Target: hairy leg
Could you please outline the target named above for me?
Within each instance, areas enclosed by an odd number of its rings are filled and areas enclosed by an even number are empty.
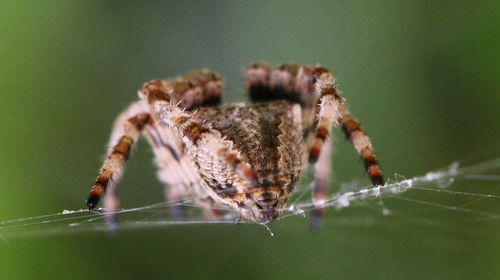
[[[250,190],[258,185],[257,175],[254,169],[250,166],[248,162],[242,160],[238,152],[232,148],[232,142],[223,138],[220,132],[212,128],[210,124],[202,119],[198,119],[196,116],[197,111],[195,107],[191,107],[182,100],[175,98],[171,89],[174,88],[171,83],[176,83],[181,81],[182,77],[177,80],[157,81],[153,81],[145,85],[143,89],[139,93],[142,99],[147,101],[155,118],[155,122],[162,130],[167,129],[171,129],[180,135],[179,139],[185,145],[182,150],[189,153],[193,160],[194,168],[198,169],[199,185],[204,186],[204,191],[209,192],[214,197],[224,197],[241,199],[245,199]],[[220,188],[220,185],[213,185],[212,178],[205,177],[203,174],[210,174],[214,168],[222,170],[227,169],[232,169],[236,175],[229,184],[239,187],[224,187]],[[183,98],[185,95],[176,94]],[[240,183],[235,184],[235,180]]]
[[[286,100],[294,103],[298,103],[304,106],[308,103],[307,97],[302,96],[302,92],[296,87],[296,77],[300,68],[299,65],[292,63],[287,63],[272,67],[266,63],[262,62],[257,62],[249,65],[245,71],[245,81],[250,99],[253,102],[261,102],[279,100]]]
[[[139,96],[148,103],[154,116],[156,125],[161,126],[161,131],[156,127],[147,127],[146,134],[156,156],[156,162],[159,168],[158,175],[161,181],[165,182],[165,197],[168,202],[181,202],[184,198],[194,196],[197,188],[193,186],[198,184],[191,171],[183,153],[182,135],[175,129],[164,126],[162,110],[167,107],[175,107],[177,111],[184,113],[194,110],[200,106],[212,106],[220,104],[223,88],[223,79],[216,73],[205,69],[191,72],[181,76],[164,80],[154,80],[146,83],[139,92]],[[171,207],[171,214],[176,219],[183,219],[185,207],[179,204]]]
[[[89,209],[95,208],[102,196],[109,190],[106,200],[106,207],[112,211],[116,209],[118,205],[118,199],[116,195],[116,185],[122,177],[122,172],[131,152],[133,146],[138,139],[145,126],[151,121],[151,116],[147,113],[147,109],[142,102],[136,102],[128,108],[116,119],[109,142],[109,147],[106,154],[106,158],[100,170],[95,183],[91,190],[86,203]]]
[[[306,71],[308,69],[313,69],[316,74],[315,85],[316,94],[319,96],[319,109],[317,115],[318,120],[315,139],[312,146],[309,158],[311,163],[315,163],[320,155],[324,144],[330,134],[331,126],[336,126],[341,125],[346,136],[351,142],[363,160],[367,171],[372,181],[373,185],[383,185],[383,180],[380,168],[378,164],[370,138],[365,133],[359,122],[351,115],[347,108],[347,101],[339,96],[333,75],[325,69],[318,66],[303,67]]]
[[[146,101],[152,106],[156,103],[161,104],[164,100],[186,110],[193,110],[200,106],[211,106],[220,104],[224,83],[221,77],[215,72],[204,69],[191,72],[179,77],[162,80],[153,80],[145,84],[139,92],[139,97]]]
[[[363,161],[366,169],[371,179],[373,185],[383,185],[384,182],[380,167],[377,160],[370,138],[366,134],[360,123],[354,118],[346,108],[343,108],[342,114],[341,125],[346,137],[351,142]]]
[[[256,186],[258,183],[255,171],[250,166],[247,162],[242,161],[236,151],[232,149],[232,145],[230,141],[223,139],[219,131],[212,129],[209,124],[195,120],[190,112],[186,112],[179,108],[170,104],[164,103],[161,109],[161,120],[170,126],[178,129],[184,137],[182,138],[185,143],[192,146],[196,149],[212,151],[215,155],[226,162],[235,172],[248,181],[250,187]]]
[[[319,104],[316,110],[317,125],[316,126],[315,138],[311,147],[309,158],[310,163],[315,164],[319,157],[323,146],[330,134],[332,125],[337,126],[341,118],[340,111],[344,101],[339,95],[337,89],[334,76],[327,70],[319,66],[314,66],[304,67],[314,73],[313,79],[315,95],[319,97]]]

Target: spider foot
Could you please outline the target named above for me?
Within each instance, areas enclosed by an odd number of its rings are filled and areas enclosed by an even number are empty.
[[[317,208],[313,210],[312,210],[311,214],[309,218],[309,222],[310,230],[316,232],[314,231],[318,231],[321,227],[323,223],[323,219],[324,209],[322,208]]]
[[[375,177],[371,177],[372,184],[375,186],[382,186],[384,185],[384,181],[382,176],[379,176]]]
[[[86,201],[86,205],[89,210],[93,210],[97,205],[101,197],[96,195],[90,194]]]
[[[180,204],[175,204],[177,205],[173,205],[170,209],[170,213],[174,220],[178,221],[182,221],[186,219],[185,211],[185,207],[184,206]]]

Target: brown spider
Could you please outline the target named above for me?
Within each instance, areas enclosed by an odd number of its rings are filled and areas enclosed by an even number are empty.
[[[384,184],[371,142],[359,123],[348,111],[345,99],[339,96],[333,74],[319,65],[301,66],[289,63],[272,67],[259,61],[246,68],[245,77],[251,103],[221,104],[223,81],[217,73],[207,70],[198,70],[176,78],[149,81],[138,93],[140,100],[129,106],[115,121],[106,158],[87,200],[88,209],[95,208],[102,195],[106,193],[105,209],[112,212],[118,208],[118,201],[116,188],[133,145],[143,132],[152,147],[156,158],[159,179],[167,185],[165,193],[169,201],[179,201],[186,197],[197,197],[197,203],[207,207],[206,214],[213,217],[219,213],[215,210],[220,206],[228,206],[243,218],[259,223],[266,223],[275,219],[281,214],[307,162],[315,164],[313,197],[317,205],[313,213],[312,226],[318,226],[324,209],[320,203],[325,199],[331,165],[331,142],[329,138],[331,126],[340,126],[361,157],[374,185]],[[180,215],[179,208],[174,208],[174,215]]]

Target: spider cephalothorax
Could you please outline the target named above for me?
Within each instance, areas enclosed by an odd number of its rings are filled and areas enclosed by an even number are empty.
[[[253,63],[244,71],[250,98],[250,103],[220,104],[223,87],[223,82],[219,75],[209,70],[198,70],[176,78],[147,82],[139,92],[140,100],[134,103],[118,117],[115,123],[106,160],[87,201],[88,208],[94,208],[102,195],[106,193],[106,209],[111,212],[117,208],[116,184],[119,180],[133,145],[143,132],[153,148],[159,170],[159,177],[166,185],[167,198],[171,201],[178,201],[188,197],[196,197],[198,203],[208,205],[206,215],[216,215],[216,205],[225,205],[231,207],[242,217],[260,223],[271,221],[280,215],[308,161],[315,165],[314,200],[320,202],[325,198],[330,171],[331,144],[328,138],[332,126],[341,126],[347,137],[351,141],[363,160],[374,185],[383,183],[381,173],[370,141],[357,121],[348,111],[345,100],[339,96],[333,75],[320,65],[300,66],[290,63],[271,68],[267,63]],[[320,203],[312,216],[319,218],[323,210]]]

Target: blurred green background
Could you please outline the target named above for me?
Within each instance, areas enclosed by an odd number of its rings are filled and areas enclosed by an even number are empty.
[[[390,178],[395,172],[410,177],[445,166],[454,161],[499,157],[500,85],[500,1],[162,1],[5,1],[0,1],[0,128],[0,221],[59,212],[63,209],[80,209],[99,167],[114,117],[136,98],[136,90],[146,81],[180,74],[204,66],[220,72],[227,80],[226,101],[243,101],[245,96],[241,75],[243,67],[253,60],[266,60],[272,63],[291,61],[303,64],[320,63],[334,71],[354,114],[360,119],[372,138],[385,172]],[[0,279],[300,279],[499,279],[500,233],[498,223],[482,223],[471,232],[471,224],[463,224],[460,215],[428,207],[428,217],[436,226],[422,225],[408,210],[424,206],[417,204],[387,201],[386,205],[395,215],[384,216],[375,203],[336,212],[330,210],[321,231],[311,234],[305,219],[296,217],[272,223],[275,238],[256,225],[196,225],[122,231],[115,238],[99,232],[8,239],[10,246],[0,242]],[[150,149],[141,142],[126,173],[121,190],[123,207],[140,206],[162,201],[162,185],[156,180]],[[364,177],[362,167],[353,150],[343,139],[335,142],[335,189],[341,183]],[[453,195],[443,197],[453,205]],[[488,210],[500,212],[500,205]]]

